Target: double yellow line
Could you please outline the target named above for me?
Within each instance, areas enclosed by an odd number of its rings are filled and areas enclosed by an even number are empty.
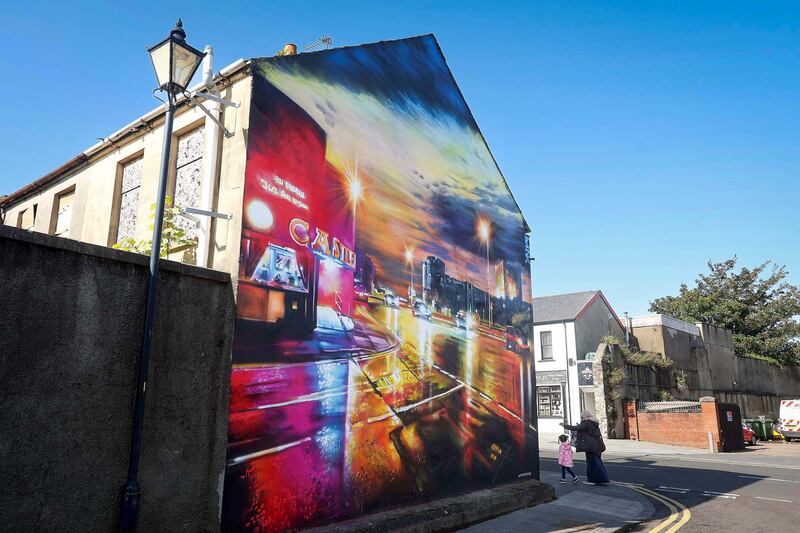
[[[673,533],[677,531],[691,519],[691,512],[684,505],[677,501],[645,488],[632,484],[620,482],[614,482],[617,484],[636,491],[644,495],[654,499],[664,504],[670,510],[670,516],[650,530],[646,533],[658,533],[663,530],[666,533]]]

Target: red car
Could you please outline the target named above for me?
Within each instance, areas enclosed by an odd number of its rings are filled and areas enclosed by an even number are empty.
[[[746,444],[751,444],[749,445],[754,446],[757,444],[758,438],[756,434],[750,427],[745,424],[742,425],[743,438]]]
[[[517,353],[522,353],[529,352],[530,348],[526,337],[519,328],[512,326],[507,326],[505,333],[506,348]]]

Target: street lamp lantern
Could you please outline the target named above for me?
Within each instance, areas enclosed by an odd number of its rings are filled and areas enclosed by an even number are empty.
[[[183,28],[182,20],[178,19],[175,27],[167,38],[147,50],[151,60],[160,89],[172,95],[185,91],[205,54],[186,43],[186,34]]]

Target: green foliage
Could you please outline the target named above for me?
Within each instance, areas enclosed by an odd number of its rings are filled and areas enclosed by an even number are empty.
[[[751,269],[743,268],[736,270],[737,260],[735,256],[731,259],[717,263],[708,262],[709,273],[699,275],[695,287],[691,288],[683,283],[677,296],[666,296],[652,301],[649,307],[651,311],[670,315],[689,322],[702,322],[732,329],[735,350],[738,355],[760,359],[779,365],[800,365],[800,288],[785,281],[788,274],[785,268],[768,260]]]
[[[688,375],[686,371],[681,369],[675,372],[675,379],[676,389],[681,392],[686,392],[688,389]]]
[[[613,388],[619,386],[625,380],[626,376],[625,370],[621,368],[614,368],[609,372],[608,382],[609,386]]]
[[[183,258],[184,262],[194,262],[196,242],[194,239],[187,237],[185,229],[179,226],[177,222],[181,212],[180,208],[172,206],[172,198],[167,196],[163,219],[161,244],[159,256],[163,258],[168,257],[170,253],[184,249],[185,253]],[[150,255],[153,247],[152,239],[148,239],[137,241],[131,237],[111,245],[114,248],[146,255]],[[148,228],[151,232],[154,227],[156,204],[152,203],[151,208],[150,223]]]
[[[674,400],[674,398],[668,391],[664,389],[660,389],[656,394],[655,399],[655,401],[670,401]]]
[[[623,358],[626,363],[638,366],[646,366],[652,368],[653,370],[670,368],[674,363],[672,359],[661,354],[653,352],[642,352],[634,349],[621,339],[610,335],[602,338],[602,341],[611,346],[617,346]]]

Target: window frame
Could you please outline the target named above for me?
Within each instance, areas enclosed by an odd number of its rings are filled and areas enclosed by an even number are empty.
[[[117,162],[115,179],[114,194],[111,215],[111,222],[109,226],[108,246],[111,246],[119,241],[119,229],[121,212],[122,194],[122,182],[125,167],[138,159],[142,159],[142,169],[140,179],[139,187],[140,192],[139,203],[141,203],[141,192],[144,180],[144,160],[145,150],[141,149],[129,156],[121,159]],[[138,212],[137,210],[137,224],[138,222]]]
[[[540,340],[540,361],[554,361],[553,341],[552,330],[546,330],[544,331],[540,331],[539,342]],[[549,335],[549,343],[545,345],[544,338],[544,334]],[[549,347],[549,357],[545,357],[545,346]]]

